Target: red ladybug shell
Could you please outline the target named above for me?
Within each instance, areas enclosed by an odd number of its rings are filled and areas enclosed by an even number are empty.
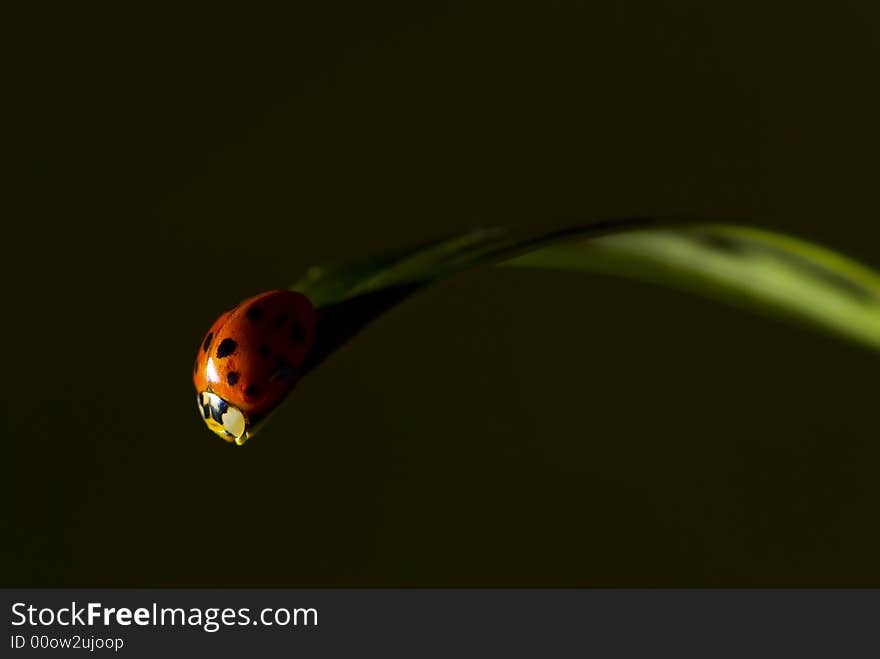
[[[218,318],[205,336],[196,360],[193,379],[197,392],[212,392],[245,414],[250,427],[280,403],[301,376],[315,336],[316,314],[306,295],[288,290],[272,290],[247,299]]]

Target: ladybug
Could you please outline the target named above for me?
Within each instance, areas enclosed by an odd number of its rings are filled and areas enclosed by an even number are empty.
[[[247,299],[220,316],[211,327],[200,346],[195,363],[193,379],[197,393],[198,409],[207,426],[224,440],[240,445],[253,436],[257,424],[279,405],[304,373],[304,367],[314,341],[317,319],[317,314],[307,297],[300,293],[287,290],[272,290]]]

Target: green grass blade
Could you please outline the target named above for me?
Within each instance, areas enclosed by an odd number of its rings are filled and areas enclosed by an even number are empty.
[[[829,250],[791,237],[751,228],[731,226],[699,226],[687,228],[641,231],[603,237],[592,241],[548,246],[507,262],[508,266],[535,267],[605,273],[657,283],[788,317],[820,327],[873,348],[880,349],[880,274],[850,259]]]
[[[480,229],[446,239],[432,242],[415,247],[382,254],[356,262],[326,265],[310,268],[302,279],[291,287],[309,296],[315,306],[319,308],[335,305],[360,296],[377,293],[392,288],[419,287],[470,268],[495,263],[564,240],[583,239],[670,223],[646,218],[629,218],[592,223],[537,235],[515,236],[503,228]]]
[[[819,327],[880,350],[880,274],[863,265],[822,247],[776,233],[738,226],[689,225],[636,218],[595,223],[537,235],[515,236],[503,229],[485,229],[356,262],[312,268],[293,288],[308,295],[320,312],[319,342],[309,368],[314,367],[358,332],[362,327],[421,288],[437,280],[474,267],[496,264],[512,267],[546,268],[611,274],[653,282],[785,316]]]

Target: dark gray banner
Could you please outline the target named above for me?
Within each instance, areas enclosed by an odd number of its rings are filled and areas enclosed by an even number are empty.
[[[40,654],[145,657],[207,656],[222,657],[341,657],[364,656],[399,657],[634,657],[657,656],[692,657],[782,657],[791,656],[880,657],[878,614],[880,610],[880,591],[736,590],[198,590],[75,590],[3,590],[8,637],[3,644],[3,656],[24,657]]]

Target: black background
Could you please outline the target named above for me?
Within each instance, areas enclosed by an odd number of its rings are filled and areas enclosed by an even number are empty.
[[[10,170],[3,223],[5,302],[3,377],[5,493],[2,586],[533,586],[880,585],[876,355],[811,331],[648,286],[580,275],[489,269],[466,274],[423,293],[379,321],[309,377],[258,438],[241,450],[211,436],[196,414],[190,374],[196,347],[216,314],[247,295],[292,283],[306,267],[482,226],[541,228],[632,214],[682,215],[754,224],[797,234],[880,265],[877,217],[879,9],[870,2],[675,2],[319,3],[264,9],[76,3],[3,5],[9,69],[3,88]]]

